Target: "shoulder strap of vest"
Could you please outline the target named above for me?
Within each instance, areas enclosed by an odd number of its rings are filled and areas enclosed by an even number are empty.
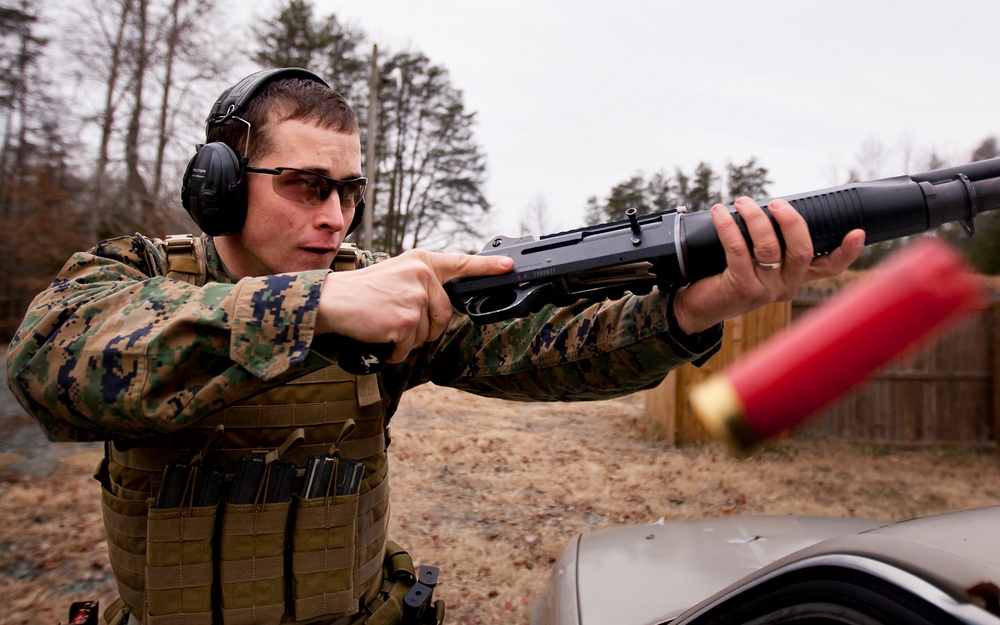
[[[166,277],[183,281],[196,286],[204,285],[207,275],[207,269],[205,249],[201,238],[190,234],[170,235],[165,237],[168,271]],[[360,253],[355,244],[343,243],[334,260],[333,270],[338,271],[354,270],[358,268]]]
[[[340,271],[353,270],[358,268],[360,259],[360,252],[356,245],[349,243],[343,243],[338,251],[334,261],[333,268],[334,271]]]
[[[203,286],[207,277],[207,266],[205,249],[201,238],[190,234],[168,235],[165,239],[168,271],[166,277],[172,279],[183,281],[196,286]]]

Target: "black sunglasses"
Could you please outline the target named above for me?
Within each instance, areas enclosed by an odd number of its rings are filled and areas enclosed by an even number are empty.
[[[316,206],[325,201],[331,194],[335,187],[337,190],[342,208],[355,208],[362,202],[367,183],[367,178],[361,177],[339,180],[311,171],[287,167],[267,168],[246,167],[245,172],[264,174],[275,176],[273,180],[273,188],[276,194],[283,198],[303,205]]]

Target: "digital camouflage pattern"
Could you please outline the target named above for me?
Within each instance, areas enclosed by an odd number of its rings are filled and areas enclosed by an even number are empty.
[[[210,236],[205,238],[208,282],[202,288],[167,278],[165,242],[137,235],[102,241],[90,251],[73,255],[47,290],[36,296],[11,344],[6,361],[9,387],[52,440],[122,440],[175,430],[243,398],[329,364],[336,350],[336,337],[316,337],[314,331],[320,289],[328,270],[236,279],[221,264]],[[583,400],[624,394],[656,385],[670,369],[699,356],[721,340],[721,325],[711,331],[700,353],[690,353],[668,334],[667,296],[654,290],[650,295],[592,304],[582,302],[566,308],[549,307],[529,318],[478,327],[458,312],[441,338],[413,352],[406,362],[384,368],[383,377],[391,415],[405,389],[428,381],[481,394],[516,400]],[[362,254],[362,268],[385,258],[385,254]]]

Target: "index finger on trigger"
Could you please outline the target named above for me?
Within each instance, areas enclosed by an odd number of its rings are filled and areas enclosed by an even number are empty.
[[[513,266],[513,259],[506,256],[494,255],[442,254],[432,254],[429,258],[430,265],[442,284],[456,278],[506,274]]]

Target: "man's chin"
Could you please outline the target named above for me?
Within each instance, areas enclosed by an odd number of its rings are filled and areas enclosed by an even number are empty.
[[[294,262],[289,264],[297,267],[288,271],[304,271],[330,269],[336,257],[337,251],[332,250],[299,249],[296,255]]]

